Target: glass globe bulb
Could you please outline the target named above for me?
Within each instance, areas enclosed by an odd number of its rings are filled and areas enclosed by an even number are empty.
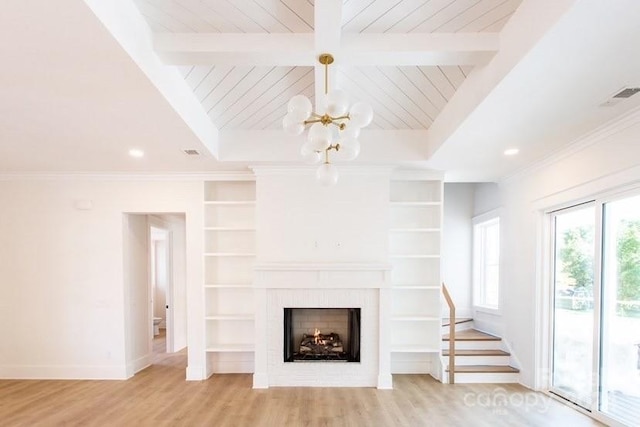
[[[361,129],[360,128],[355,126],[351,123],[347,121],[347,126],[340,134],[341,139],[349,138],[353,138],[356,139],[359,137]]]
[[[322,153],[318,151],[315,151],[310,142],[306,142],[301,148],[300,153],[302,157],[304,162],[308,164],[315,164],[319,163],[322,159]]]
[[[299,120],[294,117],[290,113],[284,117],[282,122],[284,131],[288,134],[295,136],[303,134],[304,129],[304,125],[301,120]]]
[[[346,114],[348,110],[349,104],[348,96],[345,92],[340,90],[336,90],[326,95],[326,113],[333,117],[338,117]]]
[[[356,127],[361,128],[368,126],[371,122],[373,118],[373,111],[370,105],[362,102],[358,102],[352,106],[349,113],[350,119],[350,124]]]
[[[331,145],[332,137],[330,129],[320,123],[316,123],[311,126],[308,135],[307,140],[311,147],[316,151],[324,151]]]
[[[337,154],[340,160],[350,161],[355,159],[359,155],[360,151],[360,144],[358,140],[354,138],[348,137],[339,141],[340,146]]]
[[[292,97],[287,106],[288,113],[292,114],[295,118],[301,121],[307,120],[310,116],[312,112],[312,105],[310,101],[306,96],[302,95],[297,95]]]
[[[332,186],[336,184],[339,176],[337,168],[333,164],[325,163],[318,167],[316,173],[316,177],[319,183],[324,186]]]

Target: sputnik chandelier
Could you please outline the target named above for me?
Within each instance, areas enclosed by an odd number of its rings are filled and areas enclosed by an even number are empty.
[[[360,153],[360,144],[358,138],[361,128],[365,127],[371,123],[373,116],[373,110],[368,104],[361,102],[353,104],[350,109],[347,95],[342,91],[336,90],[329,93],[328,80],[328,66],[334,62],[333,55],[324,53],[319,56],[319,62],[325,66],[324,96],[320,103],[321,112],[314,112],[310,99],[303,95],[297,95],[291,98],[288,104],[288,112],[283,121],[283,130],[292,135],[301,135],[310,124],[306,140],[301,149],[301,154],[305,161],[311,164],[320,163],[324,158],[324,163],[317,168],[316,176],[318,181],[323,185],[328,186],[336,184],[338,179],[338,169],[330,163],[329,152],[335,149],[338,160],[354,160]]]

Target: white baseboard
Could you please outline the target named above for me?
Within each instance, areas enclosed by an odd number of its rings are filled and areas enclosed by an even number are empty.
[[[208,376],[213,374],[234,373],[253,373],[255,369],[254,352],[238,352],[226,353],[222,352],[220,353],[207,353],[207,372]]]
[[[269,385],[268,374],[264,373],[254,373],[253,376],[253,388],[256,389],[265,389],[269,388]]]
[[[393,384],[392,375],[390,374],[381,374],[379,375],[378,376],[378,383],[377,388],[380,389],[393,389]]]
[[[58,380],[124,380],[128,378],[126,366],[122,365],[97,366],[79,365],[0,365],[0,379],[27,379]]]
[[[151,365],[152,358],[152,354],[147,354],[127,364],[127,373],[129,378],[144,369]]]
[[[201,381],[207,379],[208,377],[205,373],[204,367],[200,366],[195,366],[189,365],[186,369],[186,380],[189,381]]]
[[[254,371],[255,365],[253,361],[215,361],[211,367],[214,374],[241,373],[247,373],[251,374],[255,372]]]
[[[391,358],[391,374],[430,374],[432,365],[432,353],[392,353]]]

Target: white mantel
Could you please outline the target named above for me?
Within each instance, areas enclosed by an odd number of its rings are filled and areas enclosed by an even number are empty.
[[[255,322],[256,326],[254,388],[267,388],[271,386],[375,387],[383,389],[393,388],[390,370],[389,322],[390,310],[390,265],[375,263],[267,263],[256,266],[254,283],[255,295]],[[349,363],[285,363],[283,359],[283,323],[284,307],[314,307],[331,308],[348,307],[361,308],[361,361]]]

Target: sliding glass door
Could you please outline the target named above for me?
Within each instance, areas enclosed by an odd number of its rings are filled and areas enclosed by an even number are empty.
[[[552,267],[553,285],[551,362],[552,366],[550,391],[585,408],[627,425],[637,425],[640,418],[640,195],[634,194],[608,199],[603,199],[551,213],[553,253]]]
[[[637,425],[640,421],[640,195],[604,203],[604,227],[603,254],[601,342],[600,353],[600,390],[599,409],[604,413],[629,425]]]
[[[595,205],[591,203],[553,213],[554,237],[554,289],[553,324],[552,391],[571,401],[588,408],[592,403],[594,332],[594,301],[593,297],[594,265]]]

